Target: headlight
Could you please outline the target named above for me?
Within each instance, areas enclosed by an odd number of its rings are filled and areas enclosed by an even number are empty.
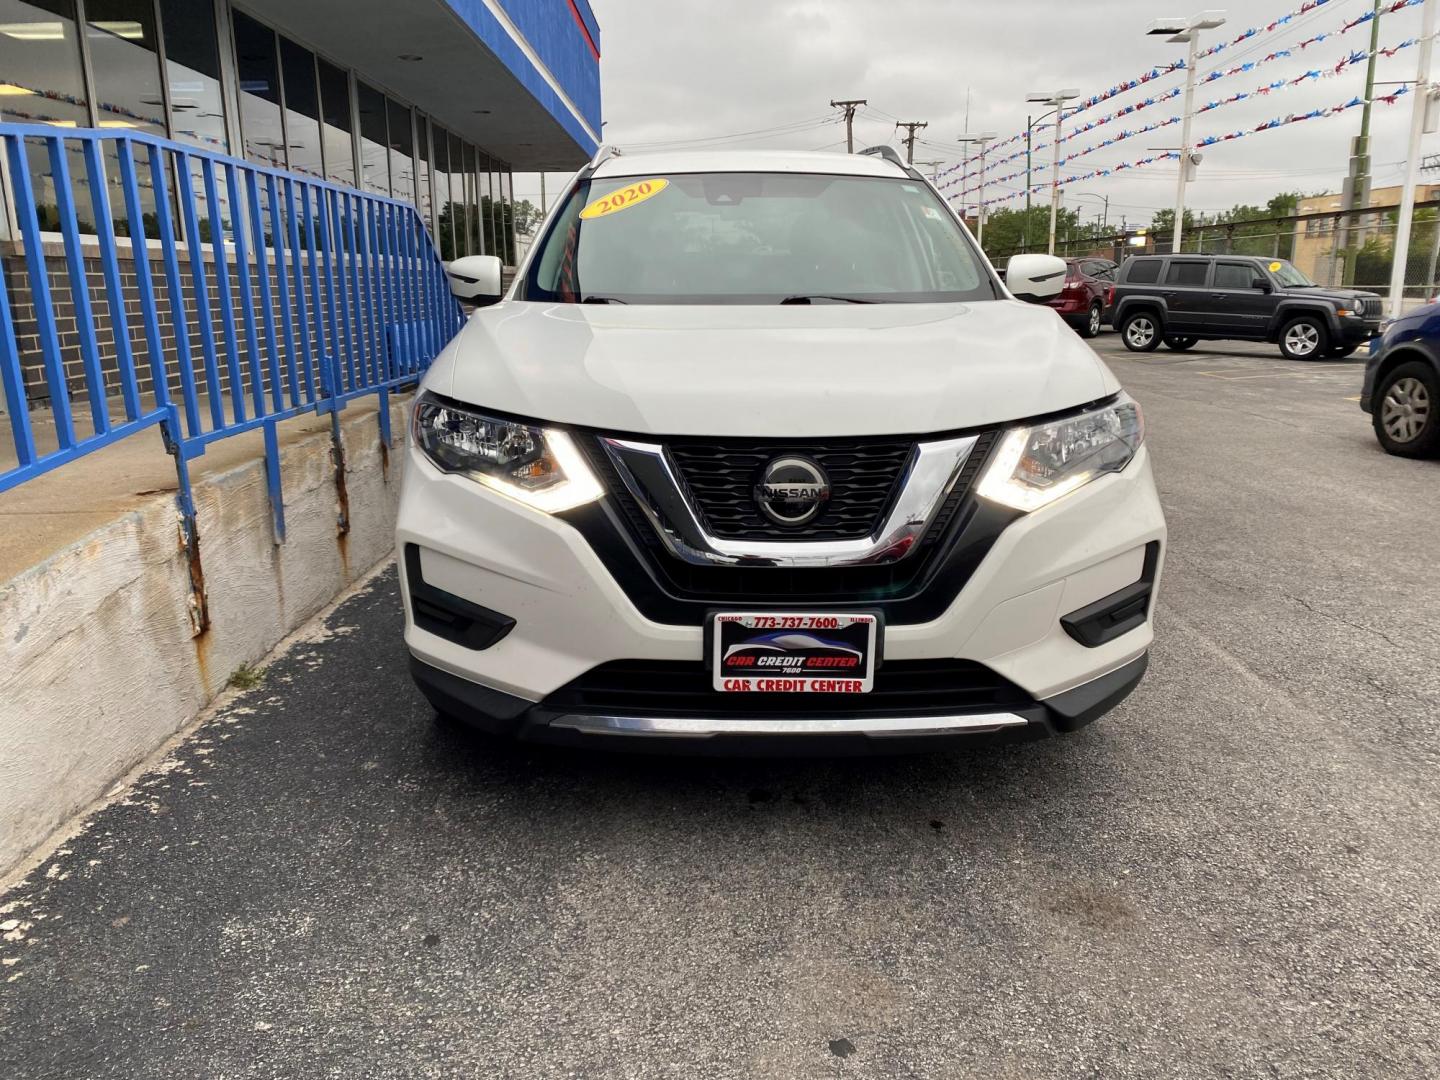
[[[1138,404],[1123,395],[1117,401],[1098,410],[1036,426],[1013,429],[1004,436],[994,459],[983,475],[976,491],[984,498],[1027,512],[1039,509],[1101,475],[1121,471],[1132,460],[1143,439],[1143,420]]]
[[[538,510],[553,514],[600,498],[603,490],[570,436],[565,432],[488,416],[424,395],[415,404],[412,423],[415,442],[433,464],[445,472],[460,474]]]

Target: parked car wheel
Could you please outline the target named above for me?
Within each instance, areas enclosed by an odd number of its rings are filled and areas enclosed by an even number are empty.
[[[1423,458],[1440,456],[1440,378],[1432,367],[1421,361],[1411,361],[1399,365],[1386,375],[1377,390],[1372,418],[1376,436],[1383,449],[1398,456]]]
[[[1129,350],[1139,352],[1149,352],[1155,350],[1161,342],[1161,325],[1158,317],[1150,311],[1141,311],[1129,315],[1122,321],[1121,332],[1124,343]]]
[[[1173,351],[1182,352],[1190,349],[1198,342],[1198,338],[1189,336],[1170,336],[1164,338],[1164,343],[1167,348]]]
[[[1332,347],[1327,354],[1327,357],[1333,359],[1340,359],[1348,357],[1353,354],[1360,348],[1360,343],[1345,345]]]
[[[1282,355],[1291,360],[1312,360],[1324,357],[1330,348],[1328,331],[1318,317],[1306,315],[1295,318],[1285,325],[1280,334],[1279,343]]]
[[[1080,335],[1085,338],[1093,338],[1099,335],[1101,329],[1103,315],[1102,306],[1097,303],[1090,306],[1085,323],[1079,329]]]

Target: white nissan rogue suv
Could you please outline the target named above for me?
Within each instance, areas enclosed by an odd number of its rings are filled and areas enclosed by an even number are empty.
[[[458,258],[447,268],[455,295],[479,307],[427,373],[415,403],[397,532],[413,678],[436,709],[496,734],[585,745],[837,750],[926,746],[978,731],[1028,736],[1076,730],[1121,701],[1144,675],[1166,530],[1151,474],[1140,410],[1097,356],[1041,301],[1064,285],[1065,264],[1047,256],[1016,256],[1004,285],[935,187],[888,150],[853,155],[771,152],[620,154],[605,149],[571,182],[507,294],[494,257]]]

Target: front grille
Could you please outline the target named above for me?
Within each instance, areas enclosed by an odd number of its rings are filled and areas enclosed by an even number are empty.
[[[815,568],[741,565],[695,565],[672,556],[623,482],[597,438],[579,440],[609,494],[606,507],[588,505],[562,515],[582,533],[645,616],[662,623],[699,625],[713,606],[766,608],[803,605],[809,608],[879,607],[891,624],[928,621],[941,615],[1017,513],[973,497],[972,486],[992,453],[998,436],[994,430],[981,433],[955,484],[921,540],[918,550],[900,561],[885,564]]]
[[[822,444],[801,442],[671,440],[665,445],[711,535],[727,539],[826,541],[862,539],[875,533],[894,499],[900,478],[914,450],[913,441],[828,441]],[[800,526],[779,525],[765,517],[755,502],[754,490],[767,464],[777,457],[799,455],[817,462],[829,477],[832,492],[824,509],[812,521]]]
[[[874,689],[867,695],[823,694],[724,694],[713,690],[711,673],[704,664],[690,661],[614,661],[599,666],[546,697],[541,707],[559,713],[685,718],[745,715],[757,718],[864,714],[868,716],[944,715],[993,709],[1010,711],[1036,704],[1033,699],[1021,689],[980,664],[959,660],[886,661],[875,673]]]

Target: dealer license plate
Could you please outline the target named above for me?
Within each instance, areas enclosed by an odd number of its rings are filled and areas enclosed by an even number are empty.
[[[872,690],[880,620],[875,614],[764,613],[716,613],[711,636],[713,686],[719,692],[866,694]]]

